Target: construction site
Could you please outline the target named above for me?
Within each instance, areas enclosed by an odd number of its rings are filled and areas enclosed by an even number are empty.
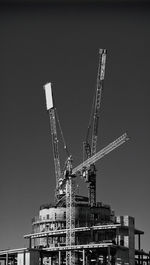
[[[39,211],[38,215],[32,218],[32,232],[23,236],[29,244],[26,248],[3,250],[0,251],[0,264],[3,265],[67,265],[101,265],[150,265],[150,253],[143,250],[141,244],[141,236],[145,233],[136,227],[134,217],[130,216],[116,216],[110,205],[97,201],[96,196],[96,179],[98,175],[96,168],[96,163],[105,156],[129,140],[126,132],[102,149],[97,151],[98,129],[101,106],[101,100],[104,84],[106,57],[107,54],[106,49],[100,49],[96,82],[96,86],[90,120],[87,130],[86,138],[83,144],[83,160],[75,169],[72,164],[73,159],[66,144],[54,102],[57,102],[57,98],[53,102],[52,88],[51,83],[46,83],[44,87],[46,99],[46,107],[50,123],[50,133],[52,141],[54,163],[56,184],[54,202],[41,205]],[[60,130],[66,154],[65,164],[61,167],[59,149],[58,129]],[[77,180],[81,178],[84,181],[87,188],[88,197],[77,194],[76,189]]]

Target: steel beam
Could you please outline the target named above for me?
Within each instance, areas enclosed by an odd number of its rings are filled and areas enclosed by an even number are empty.
[[[83,265],[87,264],[85,262],[85,250],[84,248],[82,253],[83,255]]]

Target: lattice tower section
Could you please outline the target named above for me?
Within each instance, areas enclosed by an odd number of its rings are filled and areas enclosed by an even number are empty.
[[[66,245],[69,246],[75,245],[75,180],[71,175],[67,177],[66,184]],[[71,250],[66,252],[66,265],[74,265],[75,263],[75,251]]]

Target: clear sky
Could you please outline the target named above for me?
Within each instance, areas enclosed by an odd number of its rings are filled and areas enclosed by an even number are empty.
[[[37,214],[41,204],[53,201],[55,184],[54,170],[49,120],[46,110],[43,86],[46,82],[52,82],[55,101],[64,135],[76,165],[82,161],[82,144],[86,134],[96,81],[98,58],[98,48],[107,48],[107,57],[105,81],[103,95],[99,131],[98,150],[106,145],[127,131],[130,137],[130,141],[119,148],[97,163],[97,200],[111,205],[117,215],[130,215],[136,218],[136,227],[145,231],[142,242],[144,248],[149,251],[150,239],[149,225],[150,221],[149,200],[150,171],[149,167],[150,129],[149,119],[150,115],[150,107],[149,103],[150,93],[150,75],[149,71],[150,57],[150,6],[135,5],[121,5],[117,4],[111,5],[47,5],[1,5],[0,12],[0,59],[0,145],[0,175],[1,179],[0,192],[0,249],[20,247],[26,246],[27,242],[23,239],[23,235],[31,232],[31,218]],[[87,194],[83,182],[79,190],[80,194]],[[60,140],[60,152],[63,161],[65,158]]]

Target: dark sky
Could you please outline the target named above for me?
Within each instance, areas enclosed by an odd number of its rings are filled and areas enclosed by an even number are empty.
[[[145,231],[142,242],[144,248],[149,251],[150,239],[149,224],[150,220],[149,199],[150,171],[149,167],[150,129],[149,121],[150,111],[149,101],[150,95],[150,75],[149,71],[150,57],[150,6],[139,4],[131,4],[67,5],[63,4],[59,5],[50,4],[40,5],[1,5],[0,12],[0,34],[1,38],[0,45],[0,120],[1,124],[0,137],[0,158],[1,162],[0,171],[1,180],[0,191],[0,249],[26,246],[27,242],[23,239],[23,235],[31,232],[31,218],[37,214],[41,204],[53,201],[55,181],[51,139],[48,116],[46,112],[43,85],[50,80],[53,84],[53,88],[56,105],[64,135],[74,159],[74,166],[82,161],[82,145],[87,129],[96,81],[99,48],[106,48],[108,52],[99,131],[98,150],[106,145],[127,131],[130,137],[130,141],[119,148],[97,163],[98,172],[97,179],[97,200],[111,205],[117,215],[130,215],[136,218],[136,227]],[[86,194],[86,186],[82,183],[80,193]],[[62,160],[65,158],[60,140],[60,148]]]

